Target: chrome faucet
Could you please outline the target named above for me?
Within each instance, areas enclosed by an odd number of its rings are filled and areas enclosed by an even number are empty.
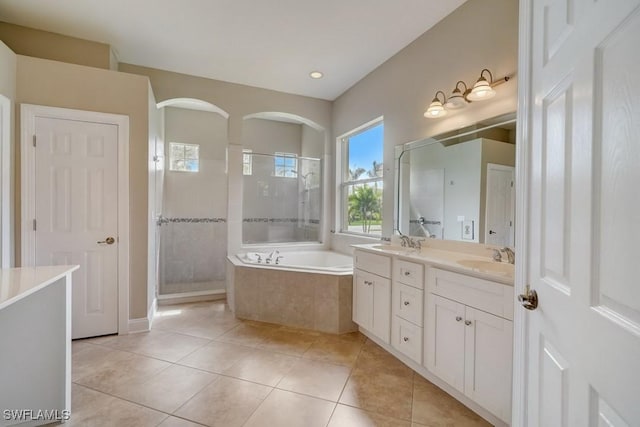
[[[400,236],[401,242],[401,246],[404,247],[411,247],[411,238],[408,236],[401,234]]]
[[[505,253],[506,254],[508,258],[508,262],[511,264],[515,264],[515,254],[514,250],[508,247],[503,247],[500,251]]]

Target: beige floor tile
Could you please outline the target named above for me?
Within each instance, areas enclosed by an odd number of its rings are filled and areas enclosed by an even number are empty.
[[[89,389],[73,383],[72,390],[72,405],[71,420],[63,425],[86,427],[110,427],[114,426],[123,427],[148,427],[156,426],[166,418],[166,414]]]
[[[224,371],[223,374],[229,376],[254,382],[270,386],[274,386],[290,371],[293,365],[300,359],[282,354],[260,350],[256,351]]]
[[[173,365],[143,382],[133,381],[127,382],[115,388],[111,394],[167,413],[172,413],[208,385],[217,379],[217,375],[178,365]]]
[[[275,331],[268,336],[263,343],[259,344],[258,347],[263,349],[296,356],[301,356],[310,348],[313,343],[319,339],[319,335],[316,333],[309,333],[298,330],[284,328]]]
[[[403,420],[411,420],[413,381],[412,377],[400,376],[387,373],[383,370],[379,371],[353,372],[346,385],[339,402],[345,404]]]
[[[123,350],[164,360],[174,362],[182,358],[197,349],[207,344],[210,340],[156,329],[144,333],[115,336],[97,342],[101,345],[116,349]]]
[[[74,341],[74,347],[79,350],[72,352],[72,382],[94,371],[97,367],[101,366],[104,362],[109,360],[110,355],[117,351],[106,347],[85,343],[80,346],[76,346]],[[121,353],[119,357],[127,357],[126,353]]]
[[[198,424],[181,418],[170,416],[162,422],[158,427],[201,427],[203,424]]]
[[[334,412],[328,425],[328,427],[410,427],[411,423],[409,421],[401,420],[370,412],[349,406],[338,404]]]
[[[83,375],[74,380],[76,383],[107,393],[111,393],[123,384],[136,382],[141,383],[150,379],[156,374],[170,366],[170,363],[132,353],[116,350],[112,350],[101,363],[85,371]]]
[[[363,345],[363,341],[356,338],[341,338],[338,336],[322,336],[310,346],[308,350],[301,357],[315,360],[338,364],[350,367],[354,365]]]
[[[188,366],[212,372],[221,373],[233,366],[235,364],[243,360],[256,350],[255,348],[224,342],[213,341],[209,344],[199,349],[177,362],[181,365]]]
[[[433,427],[471,427],[490,426],[490,424],[442,390],[427,380],[414,382],[413,405],[412,418],[413,422]]]
[[[311,397],[275,389],[264,401],[253,414],[244,427],[322,427],[326,426],[329,419],[336,404],[334,403]]]
[[[414,374],[413,370],[397,359],[381,347],[368,339],[363,346],[354,366],[354,371],[358,373],[363,373],[372,372],[370,373],[383,372],[396,376],[412,379]]]
[[[335,402],[338,400],[350,373],[350,368],[333,364],[309,360],[300,359],[296,363],[286,376],[278,383],[277,388],[317,397]]]
[[[175,415],[210,426],[218,427],[229,427],[242,426],[245,422],[262,402],[272,389],[265,386],[231,378],[221,377],[205,388],[174,413]]]
[[[228,342],[253,347],[257,346],[263,343],[271,333],[272,333],[278,328],[273,326],[269,326],[266,324],[260,324],[256,322],[245,322],[235,327],[224,334],[216,338],[217,341]]]

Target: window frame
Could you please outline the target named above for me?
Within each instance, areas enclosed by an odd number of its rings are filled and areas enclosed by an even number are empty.
[[[200,172],[200,144],[189,143],[185,143],[173,141],[174,142],[169,142],[169,171],[173,172],[177,172],[196,173]],[[175,160],[182,160],[186,165],[186,161],[197,161],[197,170],[181,169],[174,169],[173,164]],[[195,147],[197,151],[197,158],[186,158],[186,147]],[[173,158],[173,146],[182,146],[183,156],[180,158]]]
[[[289,172],[297,171],[298,165],[298,161],[299,155],[295,153],[281,152],[274,152],[274,171],[273,176],[283,178],[297,178],[297,173],[293,175],[287,175],[287,160],[293,160],[293,165],[290,169]],[[284,164],[278,165],[277,163],[280,158]],[[278,168],[282,168],[282,174],[278,174]]]
[[[335,217],[337,232],[341,234],[351,235],[379,240],[382,236],[382,230],[377,234],[367,233],[347,230],[349,225],[348,217],[348,191],[349,187],[359,185],[363,186],[379,182],[382,193],[381,200],[384,200],[384,175],[354,180],[349,180],[349,162],[348,143],[349,139],[380,125],[384,126],[384,117],[380,116],[336,138],[336,153],[340,153],[336,163],[337,192],[336,197],[336,208]],[[383,155],[382,164],[384,169],[384,136],[382,143]],[[380,219],[384,222],[384,216]]]
[[[253,175],[252,170],[253,172],[253,150],[251,149],[243,149],[242,152],[243,158],[242,156],[242,161],[243,169],[242,167],[243,176],[249,176]],[[247,166],[248,172],[245,171],[245,166]],[[248,162],[244,161],[248,158]]]

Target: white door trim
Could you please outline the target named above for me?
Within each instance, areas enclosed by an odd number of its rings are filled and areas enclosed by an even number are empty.
[[[0,94],[0,128],[2,133],[0,136],[0,233],[0,268],[9,268],[11,261],[11,224],[10,220],[11,216],[11,162],[10,158],[12,142],[11,139],[11,126],[12,122],[11,111],[12,100]]]
[[[514,295],[522,294],[527,283],[528,271],[528,243],[527,233],[529,221],[529,163],[531,146],[530,141],[529,119],[531,112],[530,98],[531,92],[531,60],[530,55],[532,40],[531,28],[532,10],[532,0],[520,0],[519,5],[518,78],[518,96],[516,156],[516,208],[515,245],[517,253],[515,265],[514,288]],[[512,398],[512,426],[527,426],[527,390],[528,342],[526,310],[521,307],[518,301],[514,300],[515,307],[514,313],[513,375]]]
[[[35,233],[33,229],[32,222],[35,217],[35,150],[33,150],[33,135],[35,135],[35,121],[37,117],[83,121],[96,123],[117,125],[118,129],[118,280],[118,334],[125,334],[129,332],[129,153],[129,116],[71,109],[25,104],[21,104],[21,234],[21,266],[32,266],[35,262]]]

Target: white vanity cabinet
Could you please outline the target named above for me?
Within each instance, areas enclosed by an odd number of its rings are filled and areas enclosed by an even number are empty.
[[[386,343],[390,342],[391,294],[391,258],[387,256],[374,254],[356,250],[354,254],[353,295],[353,321],[363,328],[382,340]]]
[[[427,314],[427,326],[425,348],[426,368],[465,395],[504,421],[509,423],[511,415],[511,407],[513,308],[513,287],[443,270],[431,268],[428,277]]]
[[[424,272],[424,264],[411,262],[395,258],[393,262],[391,343],[394,348],[419,364],[422,364],[423,330]]]

